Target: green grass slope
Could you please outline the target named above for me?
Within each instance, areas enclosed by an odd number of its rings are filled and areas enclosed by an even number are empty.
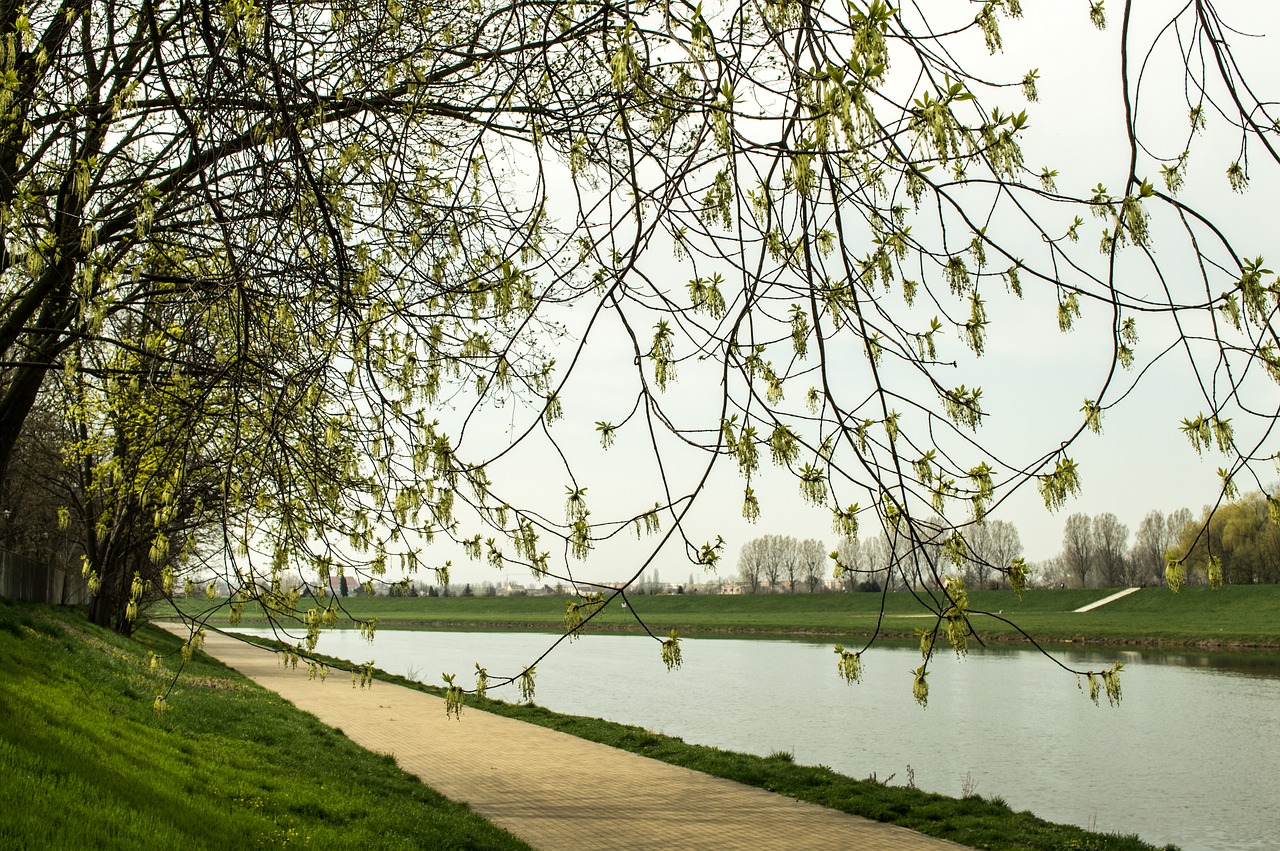
[[[449,801],[396,767],[392,758],[365,751],[339,733],[222,666],[196,656],[168,695],[170,710],[158,715],[153,709],[154,695],[168,686],[177,663],[177,640],[155,628],[146,628],[135,641],[93,628],[72,612],[0,601],[0,787],[0,847],[31,849],[165,849],[289,847],[527,849],[526,845],[462,806]],[[165,658],[158,670],[151,670],[148,650]]]

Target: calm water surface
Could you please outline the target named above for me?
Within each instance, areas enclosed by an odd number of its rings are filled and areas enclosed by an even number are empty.
[[[1280,849],[1280,658],[1275,654],[1221,656],[1197,653],[1067,653],[1060,658],[1076,667],[1100,668],[1124,660],[1122,707],[1094,706],[1065,672],[1039,654],[1019,649],[974,650],[963,660],[941,653],[931,668],[929,708],[921,709],[911,698],[911,670],[920,664],[917,649],[878,646],[865,655],[863,683],[847,686],[838,677],[831,643],[774,640],[682,639],[684,666],[668,674],[660,660],[658,642],[637,636],[589,636],[562,646],[537,666],[535,701],[554,710],[634,724],[699,743],[759,754],[789,750],[800,763],[826,765],[844,774],[905,784],[910,774],[920,788],[957,796],[966,788],[1052,820],[1110,832],[1135,833],[1152,843],[1175,843],[1187,850]],[[380,631],[372,646],[352,630],[324,633],[318,650],[438,684],[440,672],[454,673],[471,686],[476,662],[495,675],[517,672],[553,640],[544,634]],[[519,694],[509,687],[490,695],[515,701]]]

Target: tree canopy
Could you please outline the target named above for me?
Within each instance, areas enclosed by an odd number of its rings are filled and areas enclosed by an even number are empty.
[[[1180,358],[1195,384],[1181,425],[1194,451],[1221,454],[1221,494],[1263,485],[1275,448],[1278,280],[1233,217],[1233,198],[1276,172],[1277,115],[1241,29],[1208,0],[1171,9],[1079,3],[1100,41],[1061,48],[1083,57],[1112,50],[1121,132],[1095,163],[1031,162],[1041,75],[999,62],[1006,38],[1030,38],[1018,0],[891,6],[884,2],[416,2],[73,0],[3,7],[0,103],[0,478],[42,399],[60,399],[69,425],[65,476],[74,477],[98,619],[126,628],[141,597],[197,570],[216,569],[235,593],[305,627],[304,653],[341,609],[328,578],[338,571],[364,584],[432,568],[447,585],[449,563],[433,547],[451,539],[471,558],[545,574],[578,590],[565,625],[574,632],[624,592],[578,578],[594,549],[633,531],[651,544],[631,559],[633,580],[673,547],[697,565],[715,566],[725,547],[699,501],[721,468],[737,470],[742,517],[768,512],[775,467],[792,480],[793,498],[826,511],[838,536],[873,530],[890,540],[884,575],[916,588],[932,619],[914,689],[923,703],[935,637],[962,651],[972,631],[962,575],[975,559],[1020,586],[1026,565],[992,562],[974,533],[1016,493],[1032,489],[1055,511],[1082,488],[1076,451],[1159,365]],[[1081,335],[1083,396],[1047,419],[984,392],[989,350],[1035,353],[1047,331]],[[574,423],[587,423],[608,453],[647,453],[648,476],[602,510]],[[523,453],[535,455],[564,513],[505,473]],[[1033,446],[1011,448],[985,437],[996,417],[1025,425]],[[679,661],[678,638],[657,636],[668,664]],[[309,580],[291,591],[280,579],[291,568]],[[532,665],[497,681],[532,683]],[[841,651],[841,671],[856,669],[856,651]],[[592,369],[622,351],[606,378]]]
[[[1273,583],[1280,581],[1280,527],[1269,513],[1268,498],[1260,492],[1253,492],[1240,499],[1222,505],[1212,511],[1206,510],[1198,523],[1187,523],[1183,528],[1178,544],[1186,562],[1171,578],[1171,583],[1182,583],[1188,578],[1189,568],[1205,577],[1211,585]]]

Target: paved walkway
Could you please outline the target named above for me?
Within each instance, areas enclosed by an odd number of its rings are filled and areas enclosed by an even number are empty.
[[[1082,613],[1090,611],[1115,601],[1136,592],[1141,589],[1138,587],[1131,587],[1115,593],[1094,602],[1073,610],[1073,613]]]
[[[539,849],[585,851],[596,849],[738,849],[745,851],[820,849],[824,851],[952,851],[964,847],[894,826],[875,822],[688,770],[526,723],[467,708],[460,721],[447,719],[442,699],[382,681],[365,690],[353,688],[348,676],[336,674],[323,683],[309,680],[304,666],[286,670],[273,653],[224,636],[210,633],[203,647],[206,652],[334,727],[368,750],[393,754],[398,764],[450,799],[470,805],[474,810]]]

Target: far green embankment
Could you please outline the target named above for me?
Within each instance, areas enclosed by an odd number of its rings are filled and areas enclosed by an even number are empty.
[[[1074,611],[1119,589],[1055,589],[1026,591],[1020,599],[1010,591],[971,591],[970,605],[975,614],[972,621],[983,639],[1024,641],[1016,626],[1041,642],[1280,647],[1280,586],[1232,586],[1214,592],[1205,587],[1185,588],[1177,595],[1164,588],[1143,589],[1088,613]],[[883,596],[871,593],[791,594],[726,596],[690,595],[628,597],[653,631],[665,633],[674,628],[682,634],[713,632],[797,635],[867,636],[877,631],[885,637],[911,636],[934,622],[920,602],[929,596],[900,592]],[[556,630],[563,627],[566,597],[350,597],[339,600],[351,619],[377,619],[381,628],[426,629]],[[640,630],[631,609],[624,609],[618,598],[592,622],[591,630]],[[199,599],[182,603],[187,613],[205,612],[218,605]],[[245,612],[242,626],[262,625],[262,612],[251,605]],[[220,626],[227,624],[225,606],[215,612],[210,623]]]

